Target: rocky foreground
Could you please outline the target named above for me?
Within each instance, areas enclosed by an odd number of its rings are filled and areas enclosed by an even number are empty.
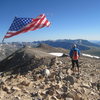
[[[75,74],[70,70],[71,66],[71,62],[69,57],[48,57],[48,54],[43,61],[43,62],[36,66],[37,62],[35,65],[30,64],[31,68],[29,68],[29,63],[27,66],[29,69],[26,71],[25,69],[26,67],[25,66],[21,69],[19,66],[14,69],[15,70],[11,69],[9,71],[5,71],[1,72],[0,79],[0,100],[100,100],[100,60],[83,57],[80,58],[80,75],[77,74],[77,70]],[[38,61],[36,60],[38,59],[34,59],[34,62]],[[7,60],[9,64],[11,61],[9,63],[8,58],[5,60]],[[41,54],[45,55],[42,51]],[[15,56],[9,56],[13,58]],[[39,59],[38,62],[41,62]],[[24,69],[26,72],[24,73]],[[49,62],[49,64],[46,63]],[[48,59],[50,60],[45,60]]]

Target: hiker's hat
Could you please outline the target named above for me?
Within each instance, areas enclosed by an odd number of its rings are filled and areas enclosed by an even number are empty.
[[[76,48],[77,47],[76,44],[73,44],[73,48]]]

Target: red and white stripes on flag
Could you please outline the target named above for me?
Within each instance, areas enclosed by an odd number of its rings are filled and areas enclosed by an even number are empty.
[[[49,22],[44,14],[42,14],[40,15],[34,19],[32,18],[19,18],[15,17],[15,18],[9,29],[4,38],[9,38],[13,36],[17,35],[21,33],[26,33],[24,32],[32,31],[42,28],[46,26],[48,27],[50,24],[50,22]]]

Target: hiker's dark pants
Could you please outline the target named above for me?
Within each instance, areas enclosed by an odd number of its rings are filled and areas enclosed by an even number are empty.
[[[73,60],[72,58],[72,69],[74,69],[76,63],[76,66],[79,70],[79,65],[78,60]]]

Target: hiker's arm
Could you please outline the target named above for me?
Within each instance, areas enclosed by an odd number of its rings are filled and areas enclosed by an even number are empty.
[[[79,58],[81,54],[79,49],[78,52]]]
[[[71,49],[69,54],[71,59],[72,57],[72,50]]]

